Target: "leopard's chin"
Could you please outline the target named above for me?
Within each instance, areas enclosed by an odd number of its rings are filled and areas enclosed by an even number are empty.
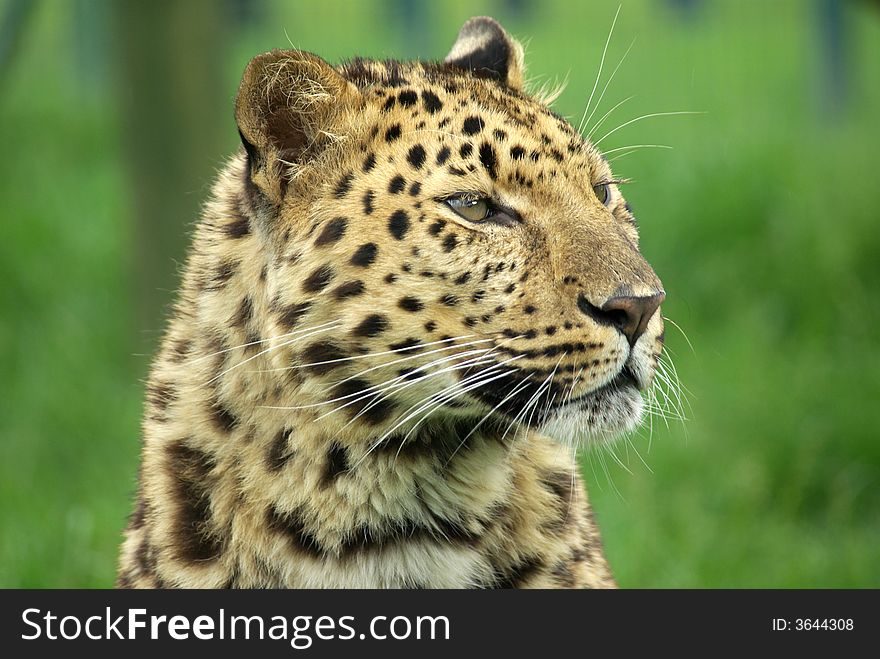
[[[554,409],[541,426],[540,431],[567,445],[590,445],[613,441],[622,435],[636,429],[641,422],[645,412],[645,406],[636,381],[626,368],[611,381],[597,389]]]

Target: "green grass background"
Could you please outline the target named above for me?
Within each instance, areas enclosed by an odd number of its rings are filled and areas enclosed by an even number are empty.
[[[625,189],[641,223],[643,250],[663,280],[669,295],[663,311],[688,333],[667,328],[668,347],[692,402],[686,423],[655,421],[649,442],[647,429],[631,439],[638,452],[620,443],[614,456],[597,452],[583,457],[584,469],[611,563],[622,587],[880,587],[880,193],[876,165],[880,142],[880,14],[870,2],[846,3],[849,100],[837,114],[823,111],[818,72],[821,64],[816,7],[813,2],[705,2],[687,19],[661,1],[626,2],[609,49],[606,76],[634,37],[637,41],[602,102],[603,110],[635,93],[605,124],[609,129],[641,113],[698,109],[706,114],[648,119],[620,130],[601,145],[608,149],[639,143],[669,144],[674,150],[643,150],[613,162],[618,173],[636,181]],[[157,336],[163,322],[139,327],[134,310],[131,246],[131,194],[124,173],[117,105],[108,81],[86,84],[71,54],[73,2],[43,1],[0,93],[0,472],[0,587],[105,587],[112,584],[117,547],[135,482],[142,387],[150,355],[136,354],[144,336]],[[468,15],[492,14],[526,42],[530,75],[539,81],[567,78],[568,86],[555,109],[577,121],[588,98],[616,4],[544,0],[524,14],[512,14],[503,2],[430,2],[425,41],[411,44],[399,20],[384,2],[269,2],[261,25],[234,34],[227,62],[230,106],[205,109],[228,117],[237,79],[250,55],[291,42],[335,61],[349,55],[442,57]],[[216,168],[237,142],[231,118],[227,138],[209,158]],[[168,194],[204,196],[215,171],[207,167],[198,190],[168,190]]]

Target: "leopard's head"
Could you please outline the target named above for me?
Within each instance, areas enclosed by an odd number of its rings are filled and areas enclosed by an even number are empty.
[[[354,59],[335,68],[311,53],[278,50],[256,57],[247,67],[236,102],[236,117],[248,159],[245,188],[263,218],[259,232],[271,255],[268,278],[279,366],[296,371],[298,405],[323,406],[329,416],[372,428],[372,438],[452,419],[488,420],[518,427],[540,427],[567,439],[603,437],[636,427],[644,411],[640,390],[650,386],[663,343],[663,285],[639,251],[637,225],[606,160],[571,124],[524,90],[523,48],[489,17],[468,20],[444,62],[406,62]]]

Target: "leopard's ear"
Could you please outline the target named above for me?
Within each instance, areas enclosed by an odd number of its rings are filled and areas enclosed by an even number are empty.
[[[524,65],[523,49],[520,43],[509,35],[498,22],[489,17],[475,17],[468,20],[461,29],[455,43],[444,61],[449,64],[470,70],[476,76],[497,80],[515,89],[523,89]]]
[[[296,50],[274,50],[253,58],[247,66],[235,102],[235,116],[241,138],[248,155],[251,179],[272,202],[278,204],[282,199],[291,170],[306,163],[318,153],[332,137],[334,128],[346,111],[357,106],[361,98],[357,89],[326,62],[313,54]]]

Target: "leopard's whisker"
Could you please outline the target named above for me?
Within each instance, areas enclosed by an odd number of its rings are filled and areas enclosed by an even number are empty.
[[[337,402],[350,399],[354,397],[359,397],[354,402],[361,399],[360,397],[369,397],[370,392],[380,389],[391,382],[403,380],[406,376],[399,376],[389,381],[373,385],[367,388],[351,394],[304,405],[294,406],[264,406],[270,409],[294,410],[309,409],[320,407]],[[417,370],[425,370],[429,368],[433,365],[441,364],[465,355],[478,354],[489,352],[491,349],[477,349],[451,355],[446,355],[421,366]],[[349,378],[336,383],[340,384],[350,379]]]
[[[358,461],[355,466],[360,463],[377,447],[396,431],[400,427],[424,409],[432,404],[432,400],[436,398],[439,394],[435,394],[428,398],[428,402],[421,405],[414,405],[403,413],[408,415],[400,420],[389,430],[380,437]],[[475,385],[471,385],[462,389],[462,393],[484,385],[494,380],[508,375],[510,371],[505,371],[494,377],[480,381]],[[456,386],[460,386],[459,382],[446,389],[451,389]],[[418,406],[414,412],[408,414],[406,413]],[[513,361],[519,358],[518,356],[506,361]],[[485,372],[478,374],[483,376]]]
[[[412,347],[405,347],[396,349],[361,354],[335,359],[299,364],[276,368],[263,370],[257,372],[274,372],[310,368],[318,366],[341,363],[356,360],[388,355],[412,350]],[[429,346],[453,342],[465,338],[469,338],[476,335],[466,335],[459,337],[453,337],[432,342],[419,344],[419,347]],[[491,342],[493,339],[481,339],[471,343]],[[417,357],[425,354],[429,354],[435,351],[430,351],[426,353],[422,352],[412,357]],[[437,351],[453,348],[458,346],[449,347],[437,349]]]
[[[623,128],[643,120],[654,117],[669,116],[690,115],[705,114],[705,112],[699,111],[677,111],[673,112],[662,112],[650,113],[636,117],[627,121],[613,129],[609,131],[599,139],[593,142],[593,146],[596,147],[607,138]]]
[[[469,346],[476,345],[493,341],[490,339],[485,339],[457,344],[411,355],[373,366],[347,377],[336,384],[341,384],[346,382],[363,376],[371,372],[396,365],[397,364],[431,354],[448,351]],[[455,358],[458,352],[449,356],[450,359]],[[496,348],[484,348],[490,352]],[[421,368],[417,368],[416,371],[421,370]]]
[[[578,133],[582,130],[587,114],[590,109],[594,95],[600,81],[607,52],[622,5],[619,5],[611,25],[603,50],[597,75],[582,117],[579,124]]]
[[[288,346],[315,335],[334,329],[336,327],[331,327],[313,331],[290,339],[280,344],[272,346],[261,351],[252,356],[245,359],[224,370],[213,377],[206,383],[210,384],[232,371],[240,367],[261,356],[278,349]]]
[[[532,384],[529,380],[523,380],[512,392],[506,396],[496,405],[484,415],[478,423],[467,433],[447,460],[445,464],[448,465],[458,451],[473,434],[505,403],[518,393],[524,388]]]
[[[477,365],[495,362],[491,358],[487,358],[485,354],[481,355],[464,363],[459,363],[427,374],[418,379],[406,381],[405,376],[400,376],[382,385],[377,385],[375,391],[366,394],[324,413],[315,419],[316,422],[344,408],[368,398],[375,398],[354,416],[349,423],[354,421],[387,398],[392,393],[396,393],[412,386],[423,383],[430,378],[434,378],[445,374]],[[365,392],[357,392],[362,395]]]
[[[429,396],[429,399],[434,398],[446,391],[451,390],[468,380],[468,377],[460,382],[455,383]],[[449,372],[469,368],[474,365],[482,365],[483,362],[473,362],[475,363],[458,365],[447,369],[443,372]],[[350,425],[368,409],[366,407],[341,428],[337,433],[337,435]],[[368,450],[362,459],[366,458],[373,449],[381,443],[385,439],[381,438],[374,446]],[[426,400],[423,398],[403,413],[404,414]],[[433,373],[426,377],[431,377],[441,374],[439,373]]]
[[[687,398],[682,393],[681,388],[677,380],[677,376],[668,371],[666,365],[658,361],[657,375],[668,387],[675,399],[676,404],[675,407],[676,412],[681,416],[682,420],[685,420],[684,408]]]
[[[617,109],[624,104],[633,99],[636,95],[630,95],[617,103],[608,110],[596,123],[587,134],[587,140],[591,139],[596,129],[603,124],[606,119]]]
[[[687,335],[679,324],[669,317],[663,316],[664,322],[668,322],[680,332],[690,348],[694,355],[696,355],[696,352],[692,344]]]
[[[593,110],[583,123],[584,126],[589,125],[592,118],[600,106],[606,92],[609,86],[613,80],[617,72],[626,59],[635,43],[636,39],[634,37],[629,46],[606,82]],[[589,133],[591,134],[596,127],[594,126]]]
[[[673,149],[673,147],[669,145],[655,144],[637,144],[635,145],[630,145],[622,147],[619,147],[602,152],[604,156],[621,151],[628,150],[633,150],[631,152],[647,148]]]
[[[338,321],[329,321],[329,322],[308,328],[297,330],[284,334],[276,336],[271,336],[266,338],[248,342],[219,350],[188,361],[190,365],[206,360],[221,354],[240,349],[273,341],[281,340],[306,332],[318,329],[323,328],[329,325],[342,324]]]
[[[420,424],[426,420],[437,410],[441,408],[451,401],[462,396],[467,393],[500,378],[509,375],[511,371],[503,371],[496,376],[496,370],[494,366],[476,375],[477,381],[464,388],[453,388],[452,391],[433,401],[423,415],[405,435],[402,442],[407,441],[412,434],[416,431]],[[512,361],[518,358],[518,357],[506,361]],[[487,377],[491,374],[494,377]]]

